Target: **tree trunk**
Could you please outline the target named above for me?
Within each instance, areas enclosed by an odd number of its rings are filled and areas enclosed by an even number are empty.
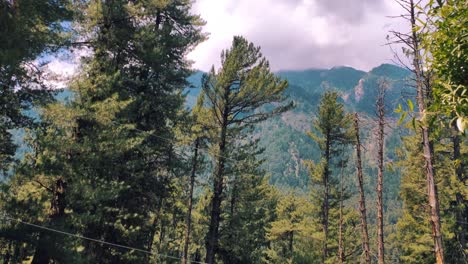
[[[464,199],[463,195],[459,191],[456,194],[456,204],[457,202],[456,215],[457,222],[456,225],[460,228],[456,234],[460,248],[460,251],[466,260],[467,257],[465,252],[467,240],[466,239],[466,233],[468,229],[467,220],[468,222],[468,205]],[[466,179],[464,176],[464,164],[461,156],[460,147],[460,138],[457,126],[453,122],[452,127],[453,158],[454,162],[460,161],[460,163],[456,165],[455,172],[458,180],[462,186],[466,186]]]
[[[61,218],[65,215],[65,209],[66,205],[65,200],[65,191],[66,185],[62,178],[56,180],[52,195],[51,205],[49,215],[52,224],[57,222]],[[52,257],[48,249],[49,247],[53,247],[56,243],[55,239],[55,235],[44,232],[40,232],[38,243],[36,250],[33,257],[32,264],[48,264]]]
[[[7,246],[7,251],[4,257],[4,259],[3,264],[8,264],[10,263],[11,253],[10,254],[11,248],[11,242],[9,242]]]
[[[294,254],[293,250],[294,250],[293,246],[294,238],[294,231],[290,231],[289,242],[289,246],[290,258],[291,262],[292,262],[294,258]]]
[[[383,190],[383,160],[384,142],[385,110],[385,105],[384,96],[385,94],[384,87],[379,87],[379,96],[377,102],[378,128],[378,172],[377,195],[377,222],[378,226],[377,230],[378,244],[378,264],[384,264],[384,236],[383,213],[383,196],[382,198]]]
[[[343,170],[344,164],[343,166],[343,161],[341,161],[340,183],[340,196],[339,223],[339,250],[338,248],[339,262],[340,264],[345,263],[344,245],[343,238],[343,194],[344,190],[343,185]]]
[[[426,100],[423,86],[424,84],[420,54],[419,39],[415,30],[416,26],[415,4],[413,0],[409,0],[410,7],[410,18],[412,30],[411,41],[412,49],[414,53],[413,64],[416,77],[417,95],[417,99],[420,116],[422,134],[423,148],[425,163],[427,183],[428,200],[430,208],[430,220],[432,227],[432,233],[434,241],[434,250],[437,264],[445,263],[444,258],[444,253],[442,239],[438,197],[434,179],[433,152],[429,136],[429,129],[425,120]]]
[[[154,239],[158,226],[158,221],[162,220],[161,219],[161,212],[163,204],[163,198],[162,195],[159,199],[157,206],[156,213],[156,215],[152,222],[152,226],[151,224],[149,239],[147,245],[147,249],[148,251],[152,251],[153,243],[154,243]],[[148,256],[148,260],[149,262],[149,257],[151,256]]]
[[[198,162],[198,155],[199,143],[200,139],[198,137],[195,141],[194,152],[194,157],[193,155],[191,174],[190,181],[188,205],[188,210],[186,218],[185,240],[184,245],[184,249],[181,262],[182,264],[186,264],[189,258],[188,252],[190,243],[191,223],[191,219],[193,203],[193,193],[196,174]]]
[[[331,144],[330,137],[330,133],[327,133],[326,138],[325,162],[323,179],[324,193],[322,208],[322,221],[324,237],[322,252],[322,261],[324,264],[328,256],[328,226],[329,204],[329,183],[328,185],[329,177],[329,173],[330,151]]]
[[[358,185],[360,196],[359,203],[359,207],[361,215],[361,225],[362,247],[364,252],[365,258],[365,263],[371,263],[369,243],[368,229],[367,224],[367,217],[364,191],[363,184],[362,159],[361,161],[361,148],[359,122],[359,118],[356,112],[354,118],[354,122],[356,141],[356,154],[357,158],[356,162],[357,170]]]
[[[10,258],[10,253],[8,250],[7,253],[5,255],[4,259],[3,264],[9,264]]]
[[[215,173],[213,181],[213,187],[212,208],[210,218],[210,222],[206,245],[206,255],[205,262],[209,264],[213,264],[215,260],[215,256],[217,248],[219,228],[221,212],[221,208],[223,188],[223,180],[225,165],[225,161],[228,119],[228,111],[227,107],[228,95],[228,91],[225,100],[226,104],[224,108],[223,113],[221,127],[220,140],[218,145],[219,151],[217,158]]]

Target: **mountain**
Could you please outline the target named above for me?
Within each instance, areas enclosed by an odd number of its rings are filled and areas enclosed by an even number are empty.
[[[288,80],[289,86],[287,92],[290,98],[296,102],[296,107],[295,112],[299,111],[304,112],[314,110],[319,102],[321,94],[326,90],[333,89],[339,91],[342,95],[342,99],[350,111],[355,111],[369,113],[373,113],[375,99],[379,80],[386,79],[389,84],[389,88],[387,92],[387,100],[391,107],[395,106],[398,101],[405,93],[409,93],[406,81],[410,74],[406,69],[390,64],[383,64],[367,72],[344,66],[334,67],[330,69],[312,69],[300,71],[280,71],[275,74],[282,78]],[[191,87],[186,89],[187,97],[187,105],[192,106],[199,94],[201,79],[204,73],[199,70],[187,79]]]
[[[256,134],[261,140],[261,146],[265,148],[263,157],[266,161],[264,165],[266,170],[270,175],[270,182],[275,185],[286,188],[307,189],[309,180],[308,173],[303,161],[308,160],[319,161],[320,154],[317,144],[306,135],[307,131],[311,130],[312,122],[322,94],[327,90],[336,90],[340,92],[342,101],[349,112],[359,112],[363,122],[363,128],[364,160],[366,173],[372,189],[373,174],[375,170],[374,135],[372,131],[372,124],[375,113],[375,105],[379,82],[385,79],[388,85],[386,96],[387,114],[390,123],[395,123],[397,115],[393,111],[398,104],[403,104],[411,95],[408,79],[411,73],[405,69],[391,64],[383,64],[366,72],[343,66],[327,69],[312,69],[300,71],[283,71],[277,72],[278,76],[287,80],[289,84],[287,92],[290,99],[296,104],[294,109],[279,116],[261,123],[256,130]],[[187,88],[187,102],[189,107],[194,103],[200,90],[200,84],[203,73],[197,72],[188,79],[192,88]],[[394,150],[400,143],[400,135],[396,132],[389,130],[387,134],[386,144],[387,148],[386,159],[392,161],[395,157]],[[399,185],[399,173],[395,172],[395,177],[391,178],[392,182],[387,186],[394,186],[390,192],[389,197],[397,197]],[[349,186],[352,190],[355,185],[353,177],[349,182]],[[349,166],[347,173],[352,174],[353,166]],[[348,163],[352,164],[353,160]]]
[[[389,86],[386,99],[389,117],[395,117],[393,111],[398,103],[404,102],[404,95],[410,94],[406,82],[411,72],[391,64],[383,64],[367,72],[362,71],[349,67],[340,66],[329,69],[312,69],[300,71],[283,71],[277,72],[278,76],[287,80],[289,84],[287,91],[289,98],[295,102],[295,108],[279,116],[261,123],[256,130],[257,136],[261,138],[261,145],[266,149],[262,157],[266,160],[265,169],[270,175],[271,183],[280,186],[304,189],[308,186],[308,172],[303,164],[303,160],[313,160],[318,161],[320,155],[318,147],[306,134],[310,129],[320,98],[324,91],[333,89],[340,92],[342,101],[349,112],[359,112],[366,122],[371,122],[374,112],[378,84],[381,79],[387,80]],[[193,106],[200,91],[201,80],[204,73],[199,70],[188,78],[190,86],[185,90],[187,107]],[[389,132],[387,139],[388,146],[387,159],[393,159],[392,149],[399,144],[399,137],[395,133]],[[23,131],[15,131],[15,141],[20,146],[17,157],[19,158],[28,150],[22,143]],[[70,100],[73,95],[70,91],[64,90],[56,95],[57,99],[63,101]],[[368,128],[364,127],[363,132],[368,135],[367,140],[365,136],[364,143],[372,150],[372,134]],[[372,164],[372,155],[369,155],[369,163]]]

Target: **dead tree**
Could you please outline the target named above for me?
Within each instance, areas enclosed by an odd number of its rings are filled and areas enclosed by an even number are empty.
[[[424,69],[423,65],[424,61],[422,57],[421,38],[419,32],[420,28],[417,24],[418,15],[417,10],[417,4],[412,0],[398,0],[396,1],[407,13],[401,16],[409,22],[411,29],[409,33],[390,31],[396,39],[393,43],[403,44],[411,58],[411,70],[414,75],[414,82],[417,94],[416,98],[419,114],[418,121],[422,136],[423,154],[425,162],[425,169],[428,199],[429,209],[429,218],[432,228],[432,234],[434,242],[434,251],[437,264],[445,263],[441,227],[439,203],[436,185],[434,180],[435,176],[433,157],[433,147],[430,138],[430,128],[428,124],[429,117],[426,110],[430,103],[432,95],[431,90],[431,82],[428,74]]]
[[[377,118],[378,126],[377,130],[378,152],[377,160],[378,170],[377,195],[377,222],[378,226],[377,230],[378,244],[378,264],[384,264],[384,234],[383,211],[383,163],[384,143],[385,116],[385,93],[387,85],[386,80],[380,80],[378,90],[378,95],[376,105]]]
[[[367,223],[367,215],[366,210],[365,197],[363,185],[363,177],[361,155],[361,148],[359,122],[359,117],[357,113],[355,113],[354,118],[354,123],[356,142],[356,154],[357,156],[356,161],[357,171],[358,185],[360,196],[359,203],[359,207],[361,215],[361,227],[362,243],[362,247],[365,257],[365,261],[367,264],[371,263],[369,241]]]

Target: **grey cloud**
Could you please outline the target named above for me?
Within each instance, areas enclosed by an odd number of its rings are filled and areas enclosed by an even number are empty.
[[[340,21],[353,24],[358,23],[364,20],[369,12],[378,12],[383,10],[384,6],[384,0],[312,0],[318,8],[315,13],[311,11],[311,15],[327,17],[332,18],[336,21]],[[280,2],[292,6],[300,8],[307,8],[305,4],[306,0],[280,0],[276,2]]]
[[[305,17],[298,20],[291,17],[291,12],[299,7],[306,6],[302,0],[287,1],[283,0],[271,0],[271,6],[279,2],[284,5],[280,8],[285,12],[269,12],[268,7],[263,11],[252,12],[252,9],[259,9],[260,5],[256,7],[235,4],[234,16],[250,16],[248,20],[248,26],[241,34],[257,45],[261,46],[263,53],[270,62],[271,67],[275,71],[282,70],[316,68],[329,68],[335,66],[345,65],[364,70],[368,70],[383,63],[391,63],[393,58],[392,50],[385,45],[387,32],[391,27],[387,26],[394,23],[385,17],[392,11],[388,4],[393,0],[364,0],[360,1],[340,0],[315,0],[319,5],[313,10],[308,11]],[[202,59],[210,62],[203,65],[211,64],[218,61],[219,55],[213,48],[225,49],[229,47],[212,47],[212,51]],[[319,25],[314,25],[307,17],[317,17],[316,13],[321,13],[320,17],[325,18],[328,23],[319,28]],[[320,41],[320,37],[323,31],[333,32],[332,39],[323,39],[327,41]],[[286,4],[287,9],[283,9]]]
[[[347,23],[358,23],[364,20],[369,12],[376,12],[381,11],[384,7],[382,0],[316,0],[318,8],[316,15],[327,16],[332,17],[337,20],[341,20]]]

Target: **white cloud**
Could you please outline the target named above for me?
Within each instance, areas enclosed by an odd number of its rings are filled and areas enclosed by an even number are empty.
[[[339,65],[348,65],[361,69],[367,70],[382,63],[390,63],[393,55],[389,47],[385,46],[387,33],[392,23],[397,29],[402,28],[399,21],[386,16],[401,14],[401,8],[391,0],[242,0],[198,0],[194,6],[194,12],[200,14],[207,23],[204,31],[210,33],[210,38],[188,55],[189,59],[196,61],[194,67],[203,70],[207,70],[214,64],[219,67],[219,55],[222,49],[229,48],[233,35],[242,35],[257,45],[261,46],[264,54],[270,61],[273,70],[288,69],[320,68],[331,67]]]
[[[210,34],[209,39],[201,44],[188,54],[188,59],[195,61],[194,68],[206,71],[214,64],[217,69],[220,63],[220,54],[223,49],[229,48],[233,35],[243,35],[249,40],[262,47],[262,51],[269,61],[273,70],[301,69],[312,68],[328,68],[341,65],[351,66],[359,69],[368,70],[382,63],[390,63],[393,58],[392,50],[386,45],[386,37],[390,29],[408,29],[402,20],[387,18],[391,15],[399,15],[402,11],[401,7],[392,0],[197,0],[193,7],[193,13],[199,14],[207,23],[203,31]],[[51,79],[49,83],[57,88],[63,88],[77,70],[81,56],[88,56],[91,52],[86,49],[75,49],[73,53],[47,58],[50,62],[46,67]]]
[[[69,51],[61,51],[55,54],[47,55],[36,60],[35,65],[44,64],[41,69],[44,73],[44,80],[46,85],[51,89],[59,89],[66,88],[69,82],[77,71],[80,64],[80,60],[84,57],[89,56],[91,53],[90,49],[85,47],[81,47],[79,48],[74,48]]]

